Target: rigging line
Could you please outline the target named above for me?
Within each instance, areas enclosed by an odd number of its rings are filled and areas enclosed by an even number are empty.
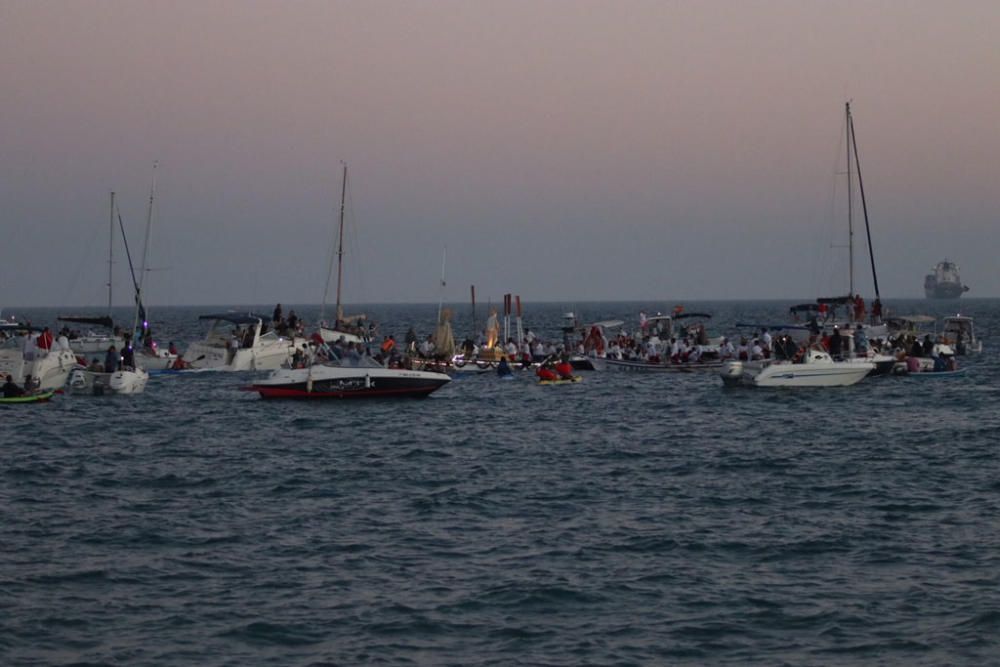
[[[872,271],[873,283],[876,299],[880,299],[880,294],[875,265],[874,255],[871,237],[868,213],[865,195],[861,173],[860,162],[857,148],[856,135],[854,130],[853,117],[849,115],[850,134],[853,145],[859,189],[861,198],[866,230],[871,265]]]
[[[81,279],[84,271],[84,267],[92,264],[94,247],[98,239],[98,234],[88,234],[89,238],[88,243],[84,251],[79,257],[80,261],[75,268],[72,281],[68,285],[63,298],[65,303],[69,304],[75,302],[74,296],[81,285],[90,284],[92,281],[85,281]]]
[[[123,218],[116,203],[116,212],[128,263],[134,291],[138,292],[138,282],[136,278],[134,266],[131,256],[123,222]]]
[[[355,306],[359,305],[359,294],[363,294],[365,289],[365,282],[364,263],[361,259],[357,218],[354,208],[351,188],[352,184],[348,177],[345,199],[345,217],[350,224],[344,225],[347,229],[347,242],[350,256],[355,259],[350,263],[349,270],[355,277],[359,289],[352,291]]]

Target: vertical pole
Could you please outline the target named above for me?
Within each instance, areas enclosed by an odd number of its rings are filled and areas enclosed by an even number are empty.
[[[115,211],[115,191],[110,192],[110,211],[109,234],[108,287],[108,316],[111,317],[113,304],[112,292],[113,286],[113,246]]]
[[[848,204],[848,220],[849,242],[848,246],[849,254],[849,293],[852,298],[855,292],[854,285],[853,226],[853,190],[851,161],[852,156],[851,149],[851,121],[850,102],[845,103],[845,117],[847,152],[847,182]],[[848,311],[850,320],[853,312],[849,306]]]
[[[342,267],[345,206],[347,178],[347,166],[345,161],[343,165],[342,192],[339,220],[339,236],[337,256],[338,267],[337,272],[336,305],[336,327],[339,327],[343,317],[343,313],[341,300]]]

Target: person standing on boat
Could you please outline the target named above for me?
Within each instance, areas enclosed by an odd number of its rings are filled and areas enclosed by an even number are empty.
[[[841,357],[843,348],[843,339],[838,325],[834,325],[834,329],[829,341],[829,353],[834,359],[838,359]]]
[[[880,324],[882,319],[882,305],[880,300],[877,296],[872,305],[871,312],[871,316],[872,324]]]
[[[37,348],[43,350],[47,353],[52,347],[54,339],[49,327],[45,327],[40,335],[38,335],[36,343]]]
[[[126,337],[124,343],[122,351],[122,369],[134,370],[135,366],[134,351],[130,337]]]
[[[279,302],[275,307],[273,312],[272,321],[276,324],[282,321],[283,314],[282,307]]]
[[[120,357],[114,344],[112,344],[108,349],[105,358],[104,368],[106,373],[113,373],[117,371],[120,359]]]
[[[855,294],[853,302],[854,314],[854,321],[859,322],[864,322],[866,310],[864,301],[860,294]]]
[[[857,357],[865,357],[867,356],[869,344],[861,323],[858,323],[855,330],[854,337],[854,346]]]

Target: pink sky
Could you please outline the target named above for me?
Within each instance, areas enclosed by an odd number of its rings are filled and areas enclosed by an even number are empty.
[[[153,264],[170,270],[151,275],[150,299],[167,304],[319,301],[339,195],[339,160],[351,165],[352,227],[346,298],[351,301],[435,301],[442,249],[447,244],[449,282],[459,300],[473,282],[486,294],[518,293],[530,299],[792,298],[846,289],[844,252],[827,247],[846,225],[832,198],[841,149],[844,100],[853,103],[883,294],[919,297],[924,273],[945,256],[958,262],[974,296],[1000,296],[994,249],[1000,241],[998,174],[1000,98],[1000,4],[992,2],[493,2],[6,2],[0,3],[0,214],[7,237],[0,275],[0,305],[88,305],[102,301],[107,193],[114,188],[138,247],[153,160],[160,160],[158,214],[152,245]],[[27,281],[45,257],[45,280]],[[858,283],[870,293],[870,277],[862,272]]]

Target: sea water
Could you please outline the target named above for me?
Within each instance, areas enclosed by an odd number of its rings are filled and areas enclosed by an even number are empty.
[[[7,665],[315,665],[988,664],[1000,657],[1000,388],[996,350],[1000,300],[889,302],[898,313],[971,314],[985,343],[982,355],[960,359],[968,373],[941,379],[872,378],[850,388],[791,390],[724,389],[717,374],[587,374],[580,384],[539,387],[530,374],[502,383],[492,374],[457,379],[425,400],[308,403],[263,401],[243,388],[253,375],[208,373],[153,377],[143,396],[102,398],[59,395],[52,403],[0,410],[0,663]],[[566,310],[584,322],[619,318],[634,330],[639,309],[670,312],[674,303],[526,304],[523,323],[541,336],[558,339]],[[733,334],[735,322],[787,322],[787,302],[685,303],[686,310],[711,312],[710,333]],[[400,341],[410,326],[425,338],[438,315],[435,305],[366,306],[369,316]],[[206,330],[196,318],[211,308],[169,308],[153,314],[160,341],[190,342]],[[473,330],[470,306],[453,305],[456,339]],[[51,326],[55,310],[12,311]],[[308,319],[316,319],[317,307],[291,306]]]

